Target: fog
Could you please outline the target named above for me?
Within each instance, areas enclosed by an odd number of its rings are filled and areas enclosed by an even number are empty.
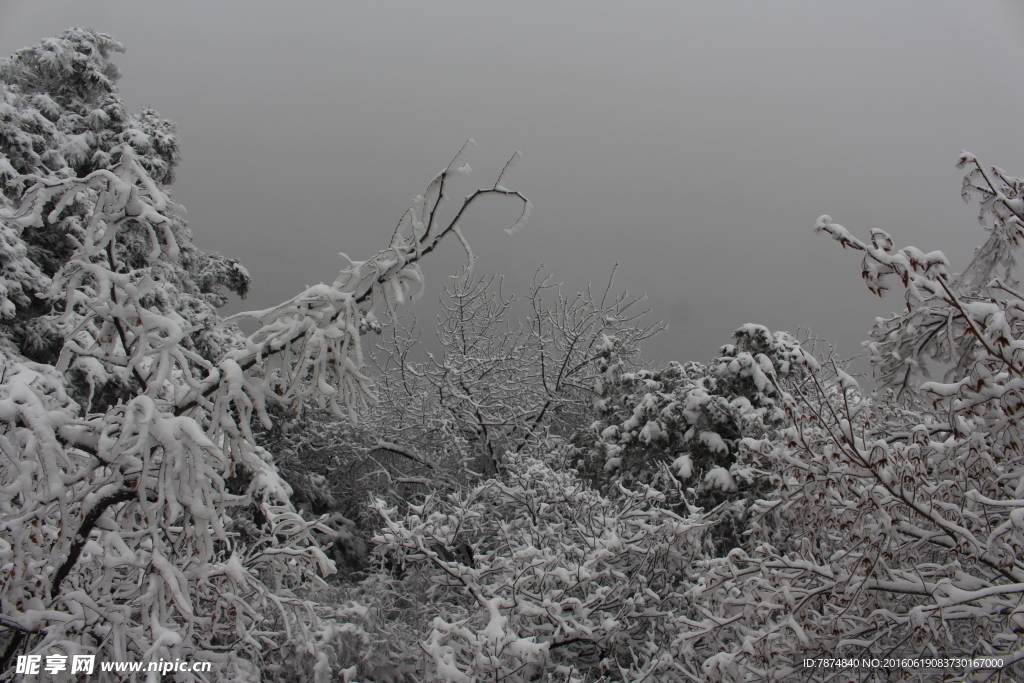
[[[102,30],[126,45],[119,91],[132,110],[149,105],[178,124],[183,158],[172,193],[185,206],[198,246],[240,258],[256,280],[249,300],[230,304],[231,311],[270,306],[319,281],[331,281],[341,264],[337,251],[359,259],[383,247],[402,212],[468,138],[476,139],[474,183],[489,184],[516,149],[525,157],[508,185],[527,194],[535,206],[530,222],[512,237],[500,229],[519,212],[512,202],[479,209],[463,227],[484,272],[504,275],[507,290],[522,292],[542,262],[569,291],[604,282],[618,261],[618,284],[648,296],[650,308],[671,327],[646,347],[651,360],[709,360],[740,324],[753,321],[775,329],[810,328],[853,355],[876,317],[902,306],[898,292],[879,302],[861,284],[859,258],[811,229],[823,212],[862,237],[873,227],[891,231],[898,245],[941,250],[961,269],[983,237],[974,208],[959,200],[962,173],[954,166],[962,148],[1017,175],[1024,175],[1024,92],[1014,76],[1024,57],[1024,12],[1010,2],[536,3],[150,3],[0,2],[0,54],[5,55],[76,24]],[[455,242],[427,264],[428,305],[459,266],[462,251]]]

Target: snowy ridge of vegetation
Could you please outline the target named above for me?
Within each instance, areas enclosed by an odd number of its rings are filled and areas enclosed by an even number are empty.
[[[815,228],[862,255],[862,275],[873,294],[902,288],[906,310],[877,321],[866,343],[879,388],[868,392],[838,361],[788,333],[743,324],[713,362],[643,368],[638,348],[660,325],[644,323],[638,300],[612,288],[566,297],[540,271],[526,294],[530,317],[517,325],[500,284],[467,272],[448,288],[435,330],[442,353],[420,353],[417,332],[399,327],[397,310],[424,291],[419,261],[448,238],[461,242],[471,271],[475,259],[460,226],[469,205],[497,194],[523,205],[514,230],[529,216],[530,201],[505,185],[518,153],[491,185],[444,209],[454,181],[469,172],[464,147],[403,216],[386,247],[366,261],[350,260],[333,283],[314,286],[278,306],[246,314],[261,326],[249,337],[216,313],[230,292],[246,295],[250,276],[236,260],[200,251],[168,191],[178,159],[175,127],[152,110],[129,116],[116,93],[118,42],[90,29],[72,29],[0,63],[0,680],[14,680],[13,660],[21,654],[95,654],[104,661],[211,660],[210,674],[177,673],[183,681],[605,681],[930,680],[930,671],[805,668],[805,658],[950,654],[1000,657],[1003,668],[967,667],[945,672],[945,680],[1014,681],[1024,657],[1024,297],[1013,273],[1024,236],[1024,181],[963,154],[964,200],[978,199],[987,239],[963,274],[952,274],[942,252],[896,247],[891,235],[874,229],[866,242],[824,215]],[[940,379],[928,375],[929,361],[948,369]]]

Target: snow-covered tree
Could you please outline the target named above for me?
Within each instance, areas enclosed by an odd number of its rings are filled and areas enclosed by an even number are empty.
[[[434,332],[441,352],[416,354],[419,334],[396,335],[380,347],[382,403],[387,410],[381,429],[415,431],[393,440],[435,445],[436,450],[454,449],[453,455],[473,470],[491,476],[498,470],[507,452],[543,454],[593,422],[594,382],[600,371],[602,338],[616,338],[621,353],[630,360],[637,358],[641,342],[660,331],[663,325],[640,320],[648,312],[637,306],[644,298],[631,298],[626,291],[613,293],[614,271],[602,293],[596,296],[589,288],[570,297],[559,292],[559,285],[538,271],[525,297],[529,307],[525,322],[514,323],[511,318],[515,296],[503,292],[501,283],[486,277],[461,278],[447,288]],[[444,459],[447,453],[439,452],[435,460]]]
[[[172,183],[179,155],[175,126],[151,109],[129,115],[115,88],[120,74],[110,55],[125,50],[115,39],[92,30],[75,28],[19,52],[0,63],[0,173],[4,196],[0,201],[9,208],[32,182],[40,179],[57,180],[85,176],[99,169],[111,170],[117,162],[115,149],[129,145],[142,169],[160,188]],[[34,296],[47,291],[49,280],[67,263],[83,238],[89,218],[87,204],[80,202],[64,208],[54,221],[42,225],[4,226],[0,257],[3,273],[0,288],[3,335],[17,346],[18,352],[35,361],[53,363],[66,335],[47,298]],[[152,267],[152,275],[163,282],[164,302],[190,322],[185,345],[213,360],[241,338],[234,329],[219,326],[215,308],[227,303],[223,291],[232,291],[244,297],[251,283],[247,272],[236,261],[195,248],[188,227],[178,214],[167,215],[179,246],[179,259],[162,259]],[[115,244],[117,259],[134,268],[141,264],[148,249],[146,235],[129,227]],[[78,362],[79,383],[91,393],[102,393],[102,375],[90,362]],[[124,388],[109,387],[107,401],[124,395]]]
[[[492,477],[506,452],[525,438],[524,429],[537,398],[537,383],[533,377],[535,366],[523,330],[510,320],[509,311],[515,297],[506,295],[495,279],[468,274],[447,286],[435,330],[439,352],[421,351],[419,363],[412,360],[416,342],[414,330],[384,347],[381,355],[382,385],[388,387],[387,400],[388,413],[382,416],[395,441],[418,444],[420,448],[429,444],[441,451],[436,455]],[[400,435],[411,425],[421,425],[416,434]]]
[[[819,362],[788,332],[772,333],[764,326],[748,324],[734,332],[735,343],[722,346],[719,357],[711,364],[671,362],[665,369],[626,372],[619,360],[617,345],[610,341],[602,348],[604,373],[598,378],[598,420],[593,423],[582,469],[596,484],[607,487],[615,482],[641,482],[663,488],[680,489],[682,510],[692,505],[706,510],[719,509],[719,521],[707,539],[711,551],[726,553],[741,543],[752,504],[773,489],[768,470],[746,458],[741,443],[774,438],[789,423],[783,401],[784,394],[771,379],[775,377],[785,386],[796,386],[819,369]]]
[[[540,278],[540,271],[536,274],[528,296],[532,311],[528,321],[532,341],[538,349],[535,360],[545,400],[530,422],[543,425],[545,416],[556,433],[563,438],[572,438],[591,426],[602,391],[601,378],[607,371],[607,349],[613,346],[618,367],[627,370],[635,368],[642,362],[641,345],[647,339],[663,331],[665,327],[661,321],[644,322],[649,309],[640,308],[647,297],[631,297],[627,291],[614,291],[615,264],[604,288],[595,293],[590,287],[572,296],[563,296],[550,276]],[[548,303],[551,293],[555,299]]]
[[[838,371],[835,383],[812,380],[784,394],[776,373],[766,373],[781,393],[791,424],[776,440],[740,444],[771,465],[778,492],[756,504],[754,534],[750,545],[699,563],[705,574],[688,593],[702,616],[680,617],[679,647],[704,663],[692,672],[719,680],[863,680],[864,670],[804,669],[803,657],[949,653],[1002,657],[1003,670],[968,667],[947,670],[944,680],[1016,680],[1024,653],[1024,456],[1022,450],[1024,346],[1024,299],[1012,272],[1024,235],[1024,182],[964,154],[959,163],[968,168],[963,197],[979,196],[988,237],[965,272],[954,276],[943,253],[896,248],[890,235],[876,228],[866,243],[823,215],[816,228],[864,255],[861,271],[871,291],[881,294],[896,280],[904,289],[905,310],[877,322],[867,345],[881,388],[869,397],[850,376]],[[918,382],[929,360],[948,367],[943,381]],[[932,675],[903,671],[907,679]]]
[[[1,350],[3,366],[0,382],[0,614],[3,630],[2,667],[21,652],[100,653],[101,659],[143,661],[184,659],[214,661],[218,680],[295,676],[307,664],[317,680],[329,680],[361,628],[338,611],[302,596],[334,569],[313,534],[333,530],[297,514],[269,453],[255,442],[252,420],[270,426],[269,405],[299,411],[308,400],[351,420],[374,396],[363,366],[360,333],[383,307],[391,313],[423,286],[418,262],[451,234],[466,244],[459,225],[468,207],[491,195],[516,197],[526,218],[530,202],[498,182],[467,196],[448,219],[441,216],[453,173],[468,172],[461,153],[435,179],[397,227],[387,247],[367,261],[350,261],[333,283],[317,285],[278,306],[249,314],[261,327],[246,339],[223,327],[212,308],[223,301],[222,286],[244,293],[249,277],[233,261],[200,254],[165,187],[176,159],[173,128],[150,112],[137,119],[127,117],[113,87],[117,72],[107,57],[121,45],[94,31],[75,29],[4,62],[4,143],[1,169],[7,181],[3,211],[5,316],[23,315],[16,329],[27,329],[37,320],[60,344],[59,353],[29,355],[14,331]],[[240,532],[233,517],[255,505],[267,523]],[[41,268],[33,244],[54,244]],[[113,383],[117,391],[100,397],[100,386]],[[248,482],[239,491],[230,481]]]

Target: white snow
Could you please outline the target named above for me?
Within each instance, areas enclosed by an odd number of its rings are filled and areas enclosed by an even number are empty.
[[[719,488],[726,492],[733,491],[737,489],[735,482],[729,471],[722,467],[715,467],[708,471],[705,476],[705,482],[712,486]]]

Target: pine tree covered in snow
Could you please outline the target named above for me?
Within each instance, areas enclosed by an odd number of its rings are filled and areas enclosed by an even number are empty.
[[[120,73],[109,57],[125,48],[109,36],[87,29],[71,29],[59,36],[22,50],[0,64],[0,173],[6,206],[19,199],[29,183],[84,177],[97,170],[109,170],[117,164],[117,149],[128,145],[145,174],[161,188],[172,183],[179,155],[175,126],[150,109],[130,115],[115,90]],[[4,336],[15,344],[19,353],[35,361],[53,363],[67,334],[48,300],[34,295],[47,292],[49,281],[75,252],[88,228],[88,203],[79,201],[63,209],[55,221],[40,225],[5,225],[0,290]],[[179,248],[173,258],[166,255],[148,266],[150,275],[162,283],[162,306],[172,308],[190,324],[185,344],[211,361],[238,342],[237,330],[215,326],[219,320],[214,309],[226,303],[225,290],[245,296],[251,283],[247,271],[234,260],[200,251],[192,244],[190,231],[180,216],[171,211],[166,229],[172,231]],[[138,226],[127,226],[124,235],[114,244],[117,260],[133,268],[141,267],[150,248],[147,237]],[[82,360],[75,369],[92,392],[111,381],[94,363]],[[119,393],[111,386],[111,398]]]
[[[722,346],[719,357],[711,365],[672,362],[665,369],[628,372],[621,366],[617,345],[611,339],[603,346],[603,375],[598,378],[596,406],[599,419],[594,422],[582,469],[600,485],[638,482],[679,491],[681,508],[696,507],[720,512],[715,532],[707,537],[710,551],[724,553],[741,544],[752,504],[772,490],[770,474],[762,463],[749,459],[749,444],[775,438],[788,423],[781,387],[797,386],[819,369],[819,362],[787,332],[772,333],[764,326],[748,324],[735,331],[735,343]]]

